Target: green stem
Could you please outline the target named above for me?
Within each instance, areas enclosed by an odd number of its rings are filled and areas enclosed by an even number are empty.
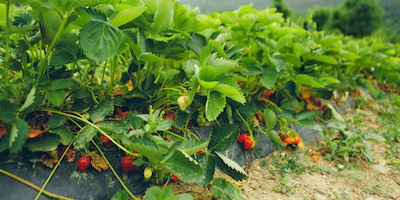
[[[108,90],[109,90],[109,94],[111,95],[112,93],[112,89],[114,82],[114,77],[116,65],[116,62],[117,60],[115,55],[112,59],[111,64],[111,71],[110,82]]]
[[[23,183],[31,187],[36,190],[40,191],[42,189],[32,183],[25,180],[19,177],[4,170],[0,169],[0,173],[2,173]],[[73,199],[66,197],[51,193],[44,190],[43,189],[43,193],[49,197],[58,199],[67,200],[73,200]]]
[[[83,118],[73,115],[61,112],[53,109],[47,108],[42,108],[39,110],[45,111],[49,111],[54,113],[63,115],[68,117],[77,119],[83,122],[92,126],[101,133],[101,134],[110,139],[111,143],[112,142],[118,147],[122,150],[126,152],[127,154],[131,155],[136,156],[137,154],[128,150],[121,145],[117,142],[101,129],[97,126],[91,122]]]
[[[9,47],[10,27],[9,19],[10,5],[10,0],[7,0],[6,5],[6,50],[5,48],[6,53],[5,55],[4,72],[5,84],[7,87],[9,80],[8,71],[9,51]],[[6,90],[6,94],[7,92],[9,90]]]
[[[61,35],[67,22],[69,17],[71,13],[72,12],[68,12],[64,17],[61,25],[60,28],[56,34],[53,40],[47,50],[45,54],[44,58],[40,63],[39,69],[38,76],[35,82],[34,87],[35,88],[37,88],[38,85],[41,77],[44,71],[44,67],[50,54],[51,54],[53,48],[56,42]]]
[[[126,186],[116,172],[112,166],[109,162],[107,158],[106,158],[104,154],[99,147],[92,138],[92,142],[96,147],[104,159],[107,163],[110,168],[118,180],[124,188],[133,199],[138,200],[140,199],[136,198]]]
[[[245,124],[248,130],[251,137],[253,137],[253,135],[252,131],[250,127],[244,118],[243,118],[238,110],[238,109],[235,108],[236,112],[241,119]]]
[[[44,184],[34,200],[37,200],[41,194],[44,190],[44,189],[48,183],[58,167],[65,155],[71,146],[73,142],[76,138],[76,136],[70,143],[68,147],[66,149],[57,163],[53,170]]]
[[[172,135],[174,135],[174,136],[179,138],[183,140],[187,140],[187,139],[179,135],[177,135],[177,134],[170,131],[164,131]]]

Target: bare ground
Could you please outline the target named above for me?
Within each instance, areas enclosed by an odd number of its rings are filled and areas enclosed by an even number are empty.
[[[400,199],[400,171],[392,170],[392,166],[385,162],[386,148],[389,144],[381,142],[379,143],[372,143],[375,161],[372,165],[367,164],[358,157],[352,157],[346,169],[344,169],[343,161],[338,160],[330,161],[325,159],[322,151],[317,162],[313,162],[310,156],[306,156],[300,157],[302,153],[296,152],[296,156],[300,158],[300,168],[306,173],[286,173],[284,179],[279,172],[279,167],[274,166],[273,162],[273,158],[284,157],[286,153],[289,156],[293,156],[295,152],[293,149],[282,152],[276,151],[264,158],[258,159],[246,164],[244,170],[248,173],[249,178],[238,183],[242,191],[242,196],[250,200],[254,200],[275,199],[279,200],[292,199],[313,199],[317,200],[334,199],[365,199],[369,200],[392,199]],[[187,192],[192,194],[197,199],[212,199],[205,188],[196,185],[178,182],[168,184],[176,194]],[[376,111],[368,109],[364,111],[368,113],[373,117],[362,119],[369,129],[378,128],[375,119]],[[316,146],[323,147],[324,145],[320,138],[308,144],[303,149],[304,153]],[[355,110],[349,110],[344,117],[351,118]],[[221,176],[219,173],[215,176]],[[288,193],[290,189],[292,194]]]

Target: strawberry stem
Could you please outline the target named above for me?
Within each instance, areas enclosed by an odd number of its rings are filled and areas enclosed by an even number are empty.
[[[107,163],[110,168],[118,180],[124,188],[133,199],[138,200],[140,199],[136,198],[126,186],[116,172],[112,166],[109,162],[107,158],[106,158],[104,154],[99,147],[95,142],[93,139],[91,140],[92,142],[96,147],[104,159]]]
[[[66,149],[65,150],[61,157],[54,168],[51,173],[42,187],[34,200],[37,200],[41,194],[44,190],[44,189],[48,183],[58,167],[65,155],[71,146],[73,142],[76,138],[76,136],[70,143]]]
[[[250,137],[253,138],[253,133],[249,125],[244,118],[243,118],[238,110],[238,109],[235,108],[236,112],[241,119],[245,124],[249,132]]]
[[[41,190],[42,189],[32,183],[21,178],[15,175],[4,170],[0,169],[0,173],[2,173],[23,183],[29,186],[38,191],[39,191]],[[62,196],[52,193],[49,192],[45,190],[43,190],[43,193],[48,196],[52,198],[60,199],[65,200],[73,200],[73,199],[66,197]]]

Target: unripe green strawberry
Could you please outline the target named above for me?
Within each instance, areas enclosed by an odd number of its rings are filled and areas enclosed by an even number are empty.
[[[152,174],[152,169],[150,168],[145,168],[144,173],[144,178],[147,179],[151,178]]]
[[[191,102],[188,95],[186,94],[182,94],[177,100],[177,102],[179,106],[181,111],[184,111],[191,103]]]

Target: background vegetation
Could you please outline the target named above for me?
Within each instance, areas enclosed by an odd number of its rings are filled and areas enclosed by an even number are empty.
[[[332,32],[336,31],[329,28],[335,25],[333,24],[325,25],[325,23],[329,23],[330,17],[335,11],[336,10],[340,10],[339,6],[345,1],[341,0],[285,0],[284,3],[292,10],[292,14],[291,18],[298,23],[305,21],[309,14],[313,13],[313,20],[319,24],[318,30],[327,29]],[[261,10],[273,6],[274,1],[281,2],[274,0],[221,0],[217,1],[209,0],[180,0],[181,4],[189,4],[192,8],[199,7],[201,13],[207,13],[215,11],[232,11],[241,5],[253,3],[253,8]],[[383,18],[383,22],[384,26],[374,33],[394,43],[400,42],[400,13],[397,11],[400,10],[400,1],[396,0],[377,0],[380,8],[384,11]],[[339,19],[343,21],[345,19]],[[382,22],[378,22],[380,25]]]

